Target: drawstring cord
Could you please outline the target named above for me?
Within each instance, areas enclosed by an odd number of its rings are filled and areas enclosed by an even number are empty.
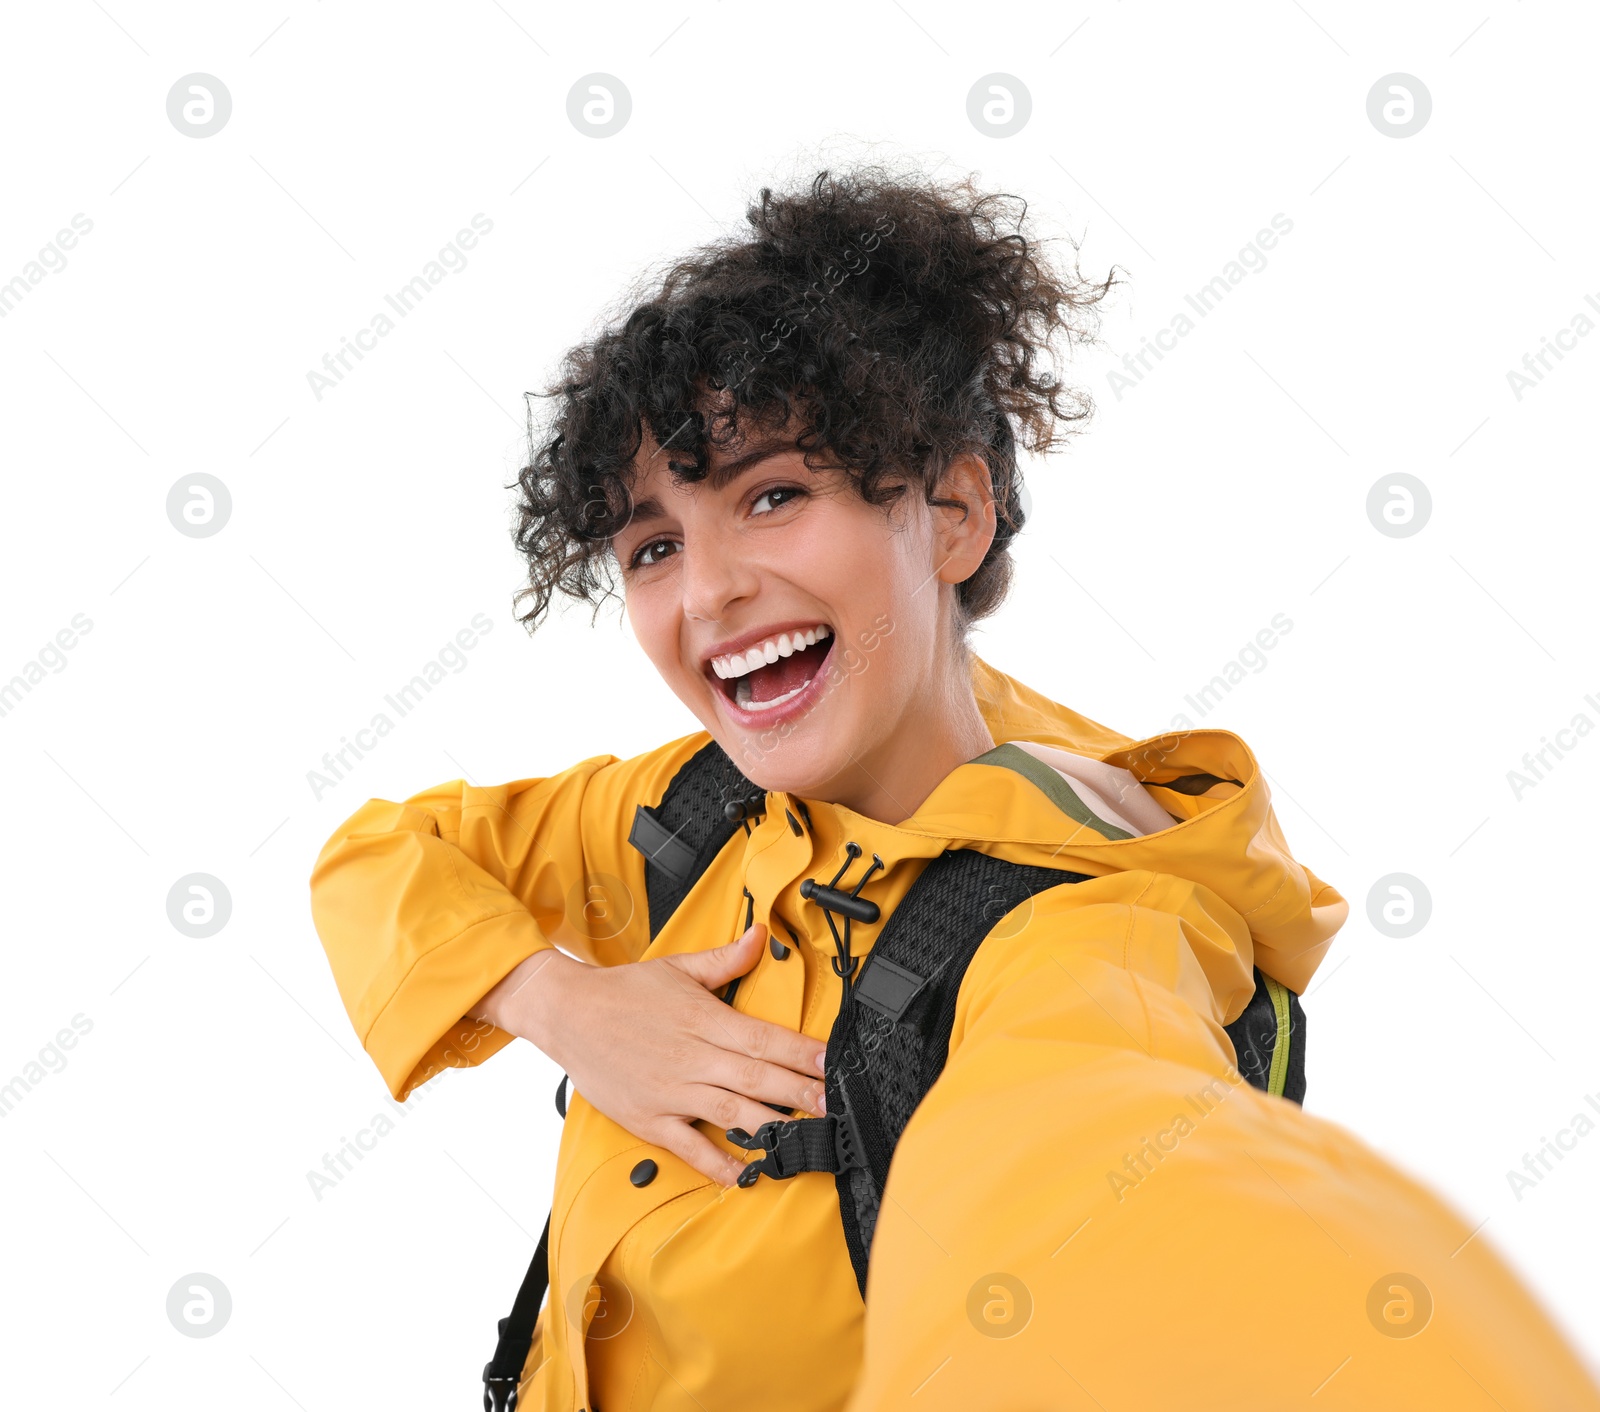
[[[850,953],[851,922],[856,919],[870,925],[878,920],[881,912],[877,904],[859,896],[862,889],[874,874],[886,866],[881,857],[873,852],[872,861],[849,894],[839,890],[837,885],[863,851],[853,840],[846,843],[846,860],[828,884],[820,884],[812,879],[803,880],[800,891],[802,897],[817,904],[822,910],[835,944],[836,954],[831,963],[834,973],[840,977],[843,989],[841,1008],[848,1009],[854,999],[852,982],[861,959]],[[834,918],[835,912],[845,917],[842,937]]]

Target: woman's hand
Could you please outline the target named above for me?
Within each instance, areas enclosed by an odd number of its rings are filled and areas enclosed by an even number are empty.
[[[750,969],[766,942],[766,928],[757,922],[738,940],[707,952],[673,955],[610,967],[588,965],[554,950],[530,956],[487,995],[474,1015],[533,1042],[565,1071],[586,1101],[634,1135],[667,1150],[718,1183],[732,1186],[745,1165],[691,1125],[701,1118],[724,1130],[739,1126],[752,1133],[766,1121],[787,1116],[764,1105],[770,1102],[816,1114],[823,1113],[825,1044],[787,1028],[737,1012],[713,993]]]

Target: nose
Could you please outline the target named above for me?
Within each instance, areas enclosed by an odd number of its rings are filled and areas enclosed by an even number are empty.
[[[747,544],[736,533],[720,533],[713,528],[687,532],[680,552],[682,565],[679,581],[683,598],[683,610],[686,618],[711,623],[723,622],[734,605],[755,595],[760,584],[760,567]]]

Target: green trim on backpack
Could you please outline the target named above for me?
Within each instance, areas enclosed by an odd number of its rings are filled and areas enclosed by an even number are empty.
[[[1025,777],[1047,795],[1054,804],[1077,823],[1089,827],[1111,841],[1130,840],[1134,835],[1097,817],[1080,798],[1060,773],[1027,751],[1011,743],[1005,743],[977,757],[968,763],[1008,768]]]
[[[1288,1072],[1291,1038],[1291,1021],[1288,989],[1276,980],[1263,974],[1265,985],[1272,1002],[1277,1024],[1277,1031],[1268,1078],[1267,1093],[1283,1097]]]

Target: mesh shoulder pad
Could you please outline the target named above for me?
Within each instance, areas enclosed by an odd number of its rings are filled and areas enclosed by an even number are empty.
[[[1018,864],[967,849],[952,849],[930,862],[888,919],[851,988],[851,1004],[842,1009],[827,1046],[828,1111],[850,1125],[866,1163],[836,1174],[846,1238],[862,1296],[876,1217],[894,1148],[911,1116],[945,1067],[958,992],[973,957],[1001,919],[1029,898],[1049,888],[1087,880],[1089,874]],[[1006,945],[1003,936],[990,944]]]

